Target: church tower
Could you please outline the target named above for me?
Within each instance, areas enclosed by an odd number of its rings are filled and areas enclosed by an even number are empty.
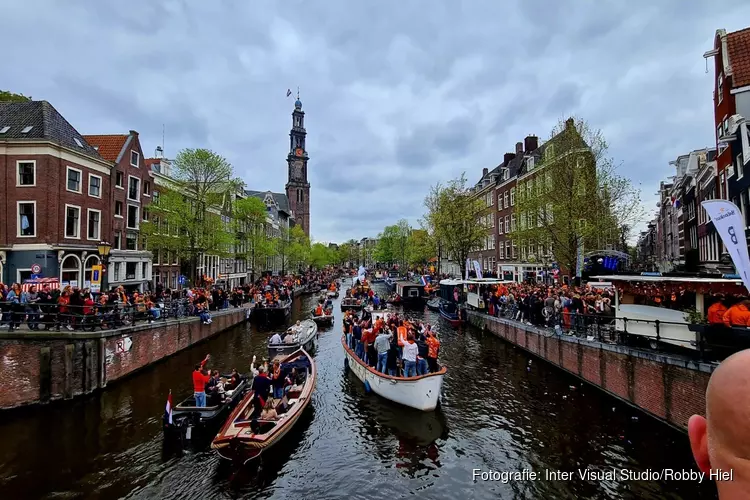
[[[297,224],[301,226],[305,234],[310,237],[310,187],[307,174],[307,165],[309,158],[305,146],[306,131],[304,127],[304,114],[298,92],[292,117],[292,128],[290,132],[290,149],[287,157],[288,169],[288,181],[286,185],[286,193]]]

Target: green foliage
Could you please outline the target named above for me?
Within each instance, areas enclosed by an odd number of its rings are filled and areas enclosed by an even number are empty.
[[[316,268],[321,269],[327,266],[337,263],[338,259],[338,255],[334,255],[335,252],[322,243],[315,243],[311,246],[310,253],[310,264]]]
[[[421,229],[415,229],[410,232],[407,245],[408,251],[408,261],[411,266],[419,266],[427,264],[429,260],[437,255],[437,249],[434,239],[429,234],[427,230]]]
[[[18,94],[8,91],[0,90],[0,102],[27,102],[33,100],[29,95],[28,97],[22,94]]]
[[[306,268],[310,261],[310,242],[302,227],[297,225],[292,227],[289,232],[290,245],[289,246],[289,258],[290,268],[296,270]]]
[[[536,163],[534,169],[518,180],[515,199],[516,225],[512,230],[513,239],[520,249],[520,257],[529,261],[555,261],[571,271],[575,270],[577,249],[580,243],[586,251],[610,247],[619,248],[627,238],[627,233],[642,214],[639,190],[634,188],[630,180],[620,175],[612,159],[607,156],[608,146],[600,130],[593,130],[582,120],[570,119],[559,123],[544,146],[544,154]]]
[[[250,197],[237,200],[233,208],[233,219],[238,246],[245,251],[242,256],[247,260],[252,280],[263,271],[268,257],[273,257],[275,248],[274,242],[266,235],[267,213],[266,205],[260,198]]]
[[[354,266],[358,263],[359,259],[359,253],[358,244],[356,240],[351,239],[344,243],[339,246],[338,259],[339,263],[343,265],[349,264],[350,266]]]
[[[409,236],[411,232],[411,227],[406,219],[401,219],[395,224],[384,228],[383,232],[378,235],[378,243],[372,257],[378,262],[386,264],[392,264],[397,263],[402,266],[408,265],[408,248]]]
[[[489,230],[489,226],[485,217],[486,209],[485,202],[475,197],[474,193],[466,187],[466,179],[463,175],[444,186],[439,183],[432,187],[424,202],[427,209],[424,219],[424,226],[433,230],[432,236],[435,241],[440,243],[442,249],[461,266],[461,274],[465,274],[465,262],[470,251],[480,246],[485,239]]]
[[[166,186],[160,186],[159,203],[153,203],[148,207],[152,215],[150,222],[142,224],[141,231],[146,235],[149,249],[154,250],[168,250],[177,253],[181,259],[189,264],[191,277],[195,283],[197,279],[197,259],[200,254],[229,255],[233,244],[236,240],[234,229],[221,218],[232,207],[227,207],[228,194],[237,187],[232,177],[232,166],[222,157],[206,149],[184,149],[178,154],[173,164],[173,176]]]

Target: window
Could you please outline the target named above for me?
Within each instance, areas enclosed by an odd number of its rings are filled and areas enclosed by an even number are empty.
[[[157,204],[159,203],[159,193],[158,191],[154,191],[153,194],[153,198],[152,203]]]
[[[114,267],[114,280],[119,282],[122,278],[121,273],[122,272],[121,267],[122,262],[115,262]]]
[[[723,73],[720,73],[717,80],[717,100],[720,104],[723,100]]]
[[[717,140],[723,136],[723,123],[720,123],[717,127]]]
[[[510,190],[510,205],[513,206],[515,205],[515,187],[512,187]]]
[[[128,232],[126,235],[126,250],[137,250],[137,235],[136,233]]]
[[[115,217],[117,217],[122,218],[123,214],[123,202],[119,201],[115,201]]]
[[[35,214],[36,201],[17,201],[18,211],[17,232],[19,237],[32,237],[36,236],[36,212]]]
[[[114,239],[114,243],[113,248],[118,250],[122,250],[122,246],[121,237],[122,233],[118,231],[119,232],[115,232]]]
[[[498,232],[499,234],[503,234],[503,218],[502,216],[498,216]]]
[[[128,280],[132,280],[136,279],[137,264],[139,264],[136,262],[126,262],[126,275],[125,279]]]
[[[101,198],[101,187],[102,179],[99,175],[89,174],[89,196],[95,197],[97,198]]]
[[[516,231],[516,216],[517,215],[513,214],[511,216],[511,231]]]
[[[148,210],[144,208],[143,212],[143,216],[142,220],[146,222],[148,222],[149,218],[149,214]]]
[[[32,160],[19,160],[17,163],[17,180],[16,187],[32,187],[36,185],[35,180],[35,176],[36,162]]]
[[[139,167],[139,154],[137,151],[131,150],[131,155],[130,164],[135,167]]]
[[[143,194],[145,196],[151,196],[151,185],[150,181],[144,181]]]
[[[545,150],[545,161],[550,161],[553,157],[554,159],[554,144],[548,144]]]
[[[494,197],[492,193],[488,193],[488,195],[487,196],[491,206],[494,206]]]
[[[505,248],[503,244],[501,244],[499,248],[499,257],[500,259],[504,259],[505,257]]]
[[[70,205],[66,205],[65,234],[65,238],[73,238],[77,239],[80,238],[80,207]]]
[[[87,239],[92,240],[100,240],[101,232],[101,212],[98,210],[88,209],[88,228]]]
[[[140,179],[136,177],[130,176],[129,175],[128,200],[139,201],[140,199]]]
[[[503,195],[504,203],[504,208],[508,208],[509,206],[509,192],[506,190]]]
[[[141,276],[142,274],[142,279],[146,279],[147,277],[147,263],[145,262],[143,262],[141,266],[142,270]]]
[[[139,229],[139,207],[132,205],[128,205],[127,222],[126,227],[130,229]]]
[[[77,193],[81,193],[81,182],[82,172],[79,170],[71,167],[67,167],[67,183],[66,187],[68,191]]]
[[[546,218],[547,222],[551,224],[554,220],[553,211],[553,207],[552,203],[547,203],[546,208]]]
[[[121,188],[125,187],[124,186],[124,176],[122,172],[118,171],[116,173],[116,187]]]
[[[497,198],[498,211],[502,209],[502,193],[498,193]]]
[[[488,217],[488,221],[491,228],[494,228],[495,226],[495,219],[493,216],[489,215]]]
[[[730,128],[728,122],[728,117],[725,116],[723,120],[723,129],[725,134],[729,134],[729,130]]]
[[[532,156],[527,159],[527,171],[529,171],[529,172],[533,170],[535,165],[535,158]]]
[[[504,218],[504,229],[507,234],[510,230],[510,219],[508,215],[507,214]]]

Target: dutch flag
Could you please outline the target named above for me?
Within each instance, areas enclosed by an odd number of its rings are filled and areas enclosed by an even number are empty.
[[[421,277],[421,281],[423,286],[427,286],[429,283],[429,281],[427,280],[425,275],[422,275]]]
[[[173,406],[171,389],[168,396],[165,409],[164,420],[165,424],[173,425],[172,414],[172,410]]]

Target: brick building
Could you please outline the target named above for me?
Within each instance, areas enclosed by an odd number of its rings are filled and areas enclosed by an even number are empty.
[[[110,190],[108,194],[111,217],[111,231],[102,237],[112,244],[108,266],[107,281],[110,286],[123,286],[129,290],[145,291],[151,288],[152,266],[152,253],[146,250],[145,237],[140,234],[140,223],[148,218],[148,205],[152,199],[154,188],[150,167],[145,160],[139,139],[139,133],[131,129],[128,134],[98,135],[84,135],[85,140],[97,150],[101,157],[114,164],[109,184]]]
[[[287,157],[288,169],[288,181],[285,187],[285,192],[289,207],[296,223],[300,225],[306,235],[310,237],[310,186],[307,169],[309,157],[305,146],[306,132],[304,125],[304,115],[301,102],[298,95],[292,115],[293,124],[290,134],[290,149]]]
[[[484,223],[488,228],[487,234],[480,246],[469,253],[468,258],[472,261],[478,261],[481,268],[483,275],[488,276],[496,273],[497,251],[496,247],[497,237],[497,229],[495,215],[495,187],[501,174],[501,165],[490,170],[484,167],[482,176],[472,189],[475,197],[485,202],[486,208],[483,213]]]
[[[39,266],[41,277],[57,277],[63,285],[89,286],[92,266],[99,263],[97,243],[111,233],[111,213],[109,199],[112,163],[105,160],[63,116],[47,101],[0,102],[0,193],[4,193],[0,200],[0,282],[22,282],[31,277],[33,267]]]
[[[160,285],[164,288],[176,289],[179,288],[179,277],[181,273],[181,265],[180,260],[176,252],[154,249],[152,257],[152,286],[155,288]],[[156,157],[146,159],[145,164],[149,170],[149,174],[154,191],[152,199],[155,203],[158,199],[160,187],[166,185],[168,179],[171,175],[171,164],[169,160],[163,157],[163,151],[161,147],[156,148]]]

